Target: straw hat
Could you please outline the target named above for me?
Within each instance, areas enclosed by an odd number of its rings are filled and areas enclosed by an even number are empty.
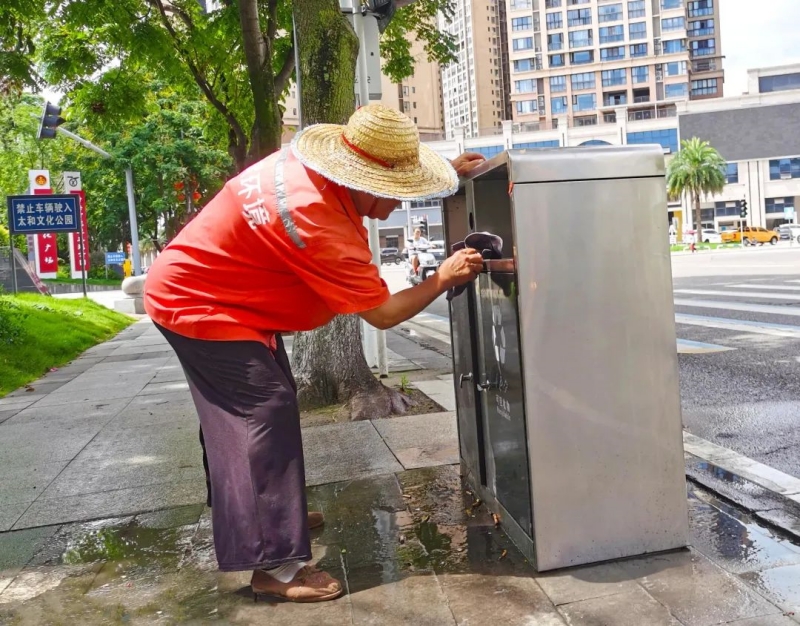
[[[402,200],[421,200],[444,197],[454,194],[458,188],[458,177],[450,162],[421,143],[416,126],[406,115],[379,104],[360,107],[351,117],[347,125],[322,124],[311,126],[297,134],[292,143],[293,152],[304,165],[337,184],[380,197]]]

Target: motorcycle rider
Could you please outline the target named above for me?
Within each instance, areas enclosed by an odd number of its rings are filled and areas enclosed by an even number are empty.
[[[409,248],[409,253],[414,274],[418,274],[419,268],[419,261],[418,252],[426,250],[430,247],[428,240],[422,236],[421,228],[415,229],[413,238],[410,243]]]

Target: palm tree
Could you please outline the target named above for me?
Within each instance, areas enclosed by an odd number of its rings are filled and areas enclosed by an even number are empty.
[[[680,150],[667,166],[667,191],[672,196],[687,195],[695,210],[695,226],[696,232],[695,241],[699,241],[699,237],[702,230],[701,211],[701,197],[721,192],[726,184],[726,162],[717,150],[706,141],[695,137],[682,141]]]

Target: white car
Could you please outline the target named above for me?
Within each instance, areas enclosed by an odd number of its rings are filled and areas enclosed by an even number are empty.
[[[702,229],[702,243],[718,244],[722,244],[722,238],[720,233],[715,230],[711,229]]]

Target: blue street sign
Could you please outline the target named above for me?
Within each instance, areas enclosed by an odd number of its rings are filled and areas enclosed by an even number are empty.
[[[121,265],[125,260],[126,256],[124,252],[105,252],[105,265]]]
[[[7,196],[10,230],[12,234],[29,234],[78,231],[80,224],[79,199],[77,195],[27,195],[23,196]]]

